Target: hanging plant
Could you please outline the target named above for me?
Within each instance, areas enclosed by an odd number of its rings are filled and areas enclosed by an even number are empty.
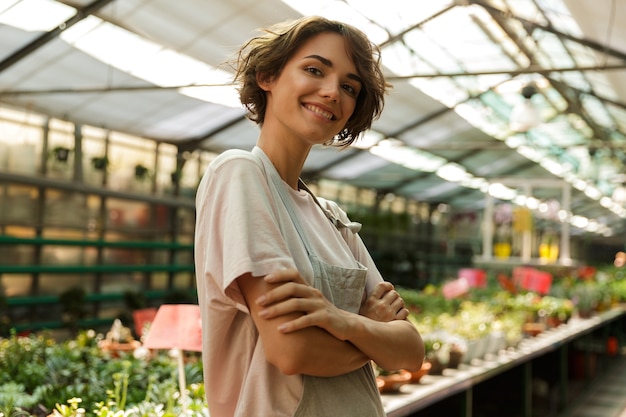
[[[135,174],[135,178],[139,180],[142,180],[146,178],[149,172],[148,168],[141,164],[136,164],[134,170]]]
[[[94,157],[91,160],[91,161],[93,168],[97,170],[104,170],[107,168],[109,161],[107,156],[105,155],[106,156]]]
[[[71,151],[68,147],[60,146],[58,146],[52,149],[52,153],[55,157],[57,161],[62,162],[67,162]]]
[[[171,173],[171,179],[173,184],[178,184],[180,181],[182,177],[182,171],[181,169],[177,169]]]

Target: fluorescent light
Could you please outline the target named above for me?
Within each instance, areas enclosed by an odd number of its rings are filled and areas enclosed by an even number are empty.
[[[602,192],[595,187],[590,185],[588,185],[584,190],[584,194],[586,195],[592,199],[596,200],[600,200],[603,195]]]
[[[177,89],[181,94],[205,101],[236,108],[241,107],[237,91],[231,83],[233,76],[224,71],[216,69],[205,63],[153,42],[95,17],[91,16],[62,33],[61,37],[73,46],[111,66],[155,85],[163,87],[182,86],[199,84],[199,87],[189,87]]]
[[[454,182],[459,182],[472,176],[468,173],[464,167],[456,163],[450,162],[442,166],[437,169],[436,174],[437,175],[447,181]]]
[[[585,217],[577,215],[573,215],[570,219],[570,222],[572,225],[581,229],[585,229],[589,223],[589,219]]]
[[[513,109],[510,116],[510,128],[515,132],[525,132],[538,126],[541,122],[541,117],[537,109],[529,99],[525,99],[516,105]]]
[[[500,183],[493,183],[489,185],[488,193],[496,198],[503,200],[513,200],[517,194],[516,190],[510,188]]]
[[[437,156],[408,147],[396,139],[385,139],[369,149],[371,153],[385,159],[410,169],[426,172],[434,172],[440,167],[448,161]]]

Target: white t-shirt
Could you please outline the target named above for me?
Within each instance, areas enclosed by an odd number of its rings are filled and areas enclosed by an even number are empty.
[[[281,268],[296,268],[306,280],[312,282],[312,268],[303,244],[282,201],[274,201],[264,172],[258,161],[248,152],[233,150],[222,153],[211,163],[201,181],[196,195],[195,261],[199,303],[202,316],[203,346],[203,362],[210,417],[292,416],[302,394],[302,377],[298,375],[285,375],[266,361],[259,335],[235,279],[247,273],[260,277]],[[309,193],[292,189],[285,184],[292,199],[313,250],[326,263],[353,269],[356,260],[368,268],[366,291],[368,295],[381,277],[359,236],[346,228],[337,229],[328,220]],[[319,198],[319,203],[345,223],[350,221],[335,203]]]

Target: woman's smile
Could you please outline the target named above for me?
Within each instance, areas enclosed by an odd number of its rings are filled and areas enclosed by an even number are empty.
[[[319,116],[323,117],[327,120],[332,120],[337,119],[331,111],[323,108],[318,105],[312,104],[304,104],[304,107],[308,110],[314,113]]]

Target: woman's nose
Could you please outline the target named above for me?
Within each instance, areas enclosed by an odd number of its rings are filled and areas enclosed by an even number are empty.
[[[320,94],[324,97],[334,101],[338,101],[340,94],[340,87],[339,83],[335,80],[327,79],[322,84],[320,90]]]

